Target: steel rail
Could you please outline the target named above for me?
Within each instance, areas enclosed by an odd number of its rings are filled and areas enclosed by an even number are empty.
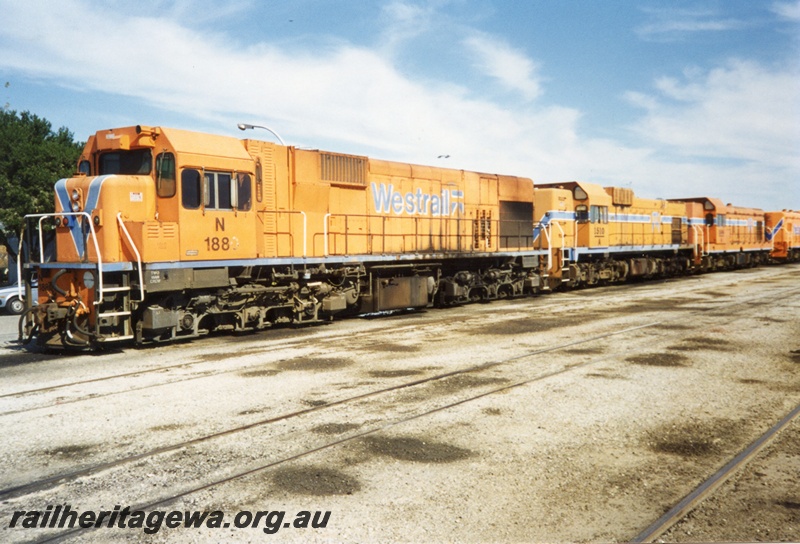
[[[560,368],[539,374],[533,377],[486,391],[414,414],[323,444],[275,460],[262,465],[246,469],[213,481],[200,484],[167,497],[158,498],[145,504],[136,505],[130,509],[144,511],[173,502],[183,497],[207,490],[268,469],[309,456],[370,435],[492,395],[504,392],[536,382],[605,361],[620,354],[616,353],[576,364],[566,364]],[[376,392],[367,393],[321,406],[308,408],[291,415],[302,415],[348,402],[370,397],[383,392],[394,391],[476,370],[485,370],[507,362],[517,360],[530,356],[585,343],[585,341],[576,341],[553,348],[538,350],[532,353],[516,356],[507,360],[485,363],[472,368],[467,371],[456,371],[399,385]],[[54,542],[84,532],[93,531],[96,527],[76,528],[40,539],[34,542]],[[609,337],[624,333],[656,326],[661,323],[654,322],[603,335],[594,339]],[[206,440],[202,438],[188,441],[183,444],[163,448],[158,453],[174,450]],[[234,430],[223,431],[211,436],[215,437],[230,434],[235,431],[260,425],[264,422],[256,422]],[[123,463],[115,462],[99,468],[93,468],[90,472],[97,472]],[[151,452],[146,452],[124,460],[125,462],[147,457]],[[287,418],[290,415],[275,417],[266,422],[276,422]],[[0,496],[4,500],[10,497],[4,491]]]
[[[667,512],[633,539],[630,541],[636,543],[652,542],[663,534],[684,517],[706,498],[715,491],[773,440],[778,433],[800,416],[800,405],[798,405],[772,427],[720,469],[713,475],[685,497]]]
[[[316,446],[258,466],[249,468],[213,481],[200,484],[165,497],[143,504],[137,505],[131,509],[145,511],[169,504],[181,498],[217,487],[225,484],[275,467],[290,462],[298,460],[377,433],[416,420],[499,393],[507,391],[607,360],[619,354],[610,354],[599,358],[549,371],[533,377],[486,391],[414,414]],[[748,458],[763,448],[772,436],[791,422],[800,412],[800,404],[763,436],[733,460],[741,458],[745,452],[749,452]],[[49,542],[58,541],[85,531],[89,532],[96,528],[92,527],[87,529],[77,528],[54,535],[50,535],[35,542]],[[651,323],[631,328],[626,330],[637,330],[651,327],[660,323]],[[480,365],[487,368],[502,364],[501,361]],[[303,410],[303,413],[315,411],[320,407]],[[401,389],[412,384],[404,384],[392,389]],[[460,372],[447,373],[447,376],[460,374]],[[613,336],[619,333],[611,333],[606,336]],[[519,356],[512,359],[518,359],[525,356]],[[632,542],[643,542],[634,539]],[[426,379],[418,382],[430,381]],[[552,350],[539,350],[543,352]],[[329,406],[337,404],[332,402]],[[579,344],[584,342],[574,342]]]

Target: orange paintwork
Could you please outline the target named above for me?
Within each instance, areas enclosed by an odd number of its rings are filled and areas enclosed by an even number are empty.
[[[79,209],[97,217],[95,232],[103,263],[136,261],[136,257],[117,219],[118,213],[143,262],[237,260],[411,253],[466,252],[493,252],[499,249],[500,201],[533,202],[533,182],[529,179],[406,164],[283,146],[256,140],[245,140],[166,128],[131,127],[102,131],[89,138],[81,158],[90,173],[64,180],[62,192],[55,198],[58,212],[74,190],[95,196],[91,203],[81,199]],[[81,250],[81,231],[73,225],[58,227],[57,242],[59,262],[98,261],[91,235],[86,231],[88,249]],[[117,168],[115,152],[144,152],[140,171],[108,175]],[[174,157],[174,181],[158,175],[155,158],[165,153]],[[515,249],[528,249],[527,238],[514,237]],[[247,204],[235,201],[247,192],[252,196]]]
[[[685,203],[687,215],[692,226],[690,233],[690,241],[702,248],[705,253],[756,251],[768,251],[772,245],[766,240],[763,210],[726,205],[718,199],[702,197],[703,198],[678,199],[680,203]]]
[[[563,230],[564,247],[619,250],[644,247],[654,250],[686,246],[688,237],[684,206],[664,200],[638,198],[631,189],[609,187],[605,188],[597,184],[573,181],[555,184],[538,185],[536,191],[535,220],[540,223],[546,219],[545,213],[550,213],[551,217],[560,217],[559,228],[553,234],[553,244],[558,245]]]

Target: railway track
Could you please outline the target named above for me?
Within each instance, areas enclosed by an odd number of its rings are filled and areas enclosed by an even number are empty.
[[[485,363],[468,368],[436,375],[357,395],[298,411],[287,413],[195,438],[115,460],[65,474],[58,475],[27,484],[0,489],[0,501],[43,490],[89,475],[151,457],[181,449],[247,430],[338,407],[346,404],[381,396],[386,394],[451,378],[485,371],[505,364],[516,363],[534,356],[592,343],[604,339],[655,326],[660,323],[654,322],[582,340],[559,345],[507,359]],[[473,400],[495,393],[605,360],[609,357],[620,355],[616,353],[602,358],[576,365],[572,365],[552,371],[512,385],[494,389],[468,399]],[[448,406],[454,406],[464,403],[460,401]],[[422,416],[416,416],[407,420],[415,419]],[[318,451],[320,447],[308,452]],[[441,411],[437,409],[429,413]]]
[[[420,323],[402,324],[402,318],[398,318],[401,322],[394,320],[366,331],[359,330],[346,333],[311,334],[298,340],[295,336],[304,332],[287,329],[287,334],[282,334],[278,340],[260,337],[259,341],[263,340],[271,344],[281,342],[279,346],[274,345],[250,347],[246,346],[243,350],[213,353],[194,361],[182,362],[178,364],[157,365],[126,372],[86,379],[59,383],[50,386],[0,393],[0,403],[5,399],[15,400],[100,382],[108,382],[150,374],[156,375],[173,370],[189,370],[212,365],[214,355],[227,361],[225,367],[200,371],[181,377],[170,376],[159,380],[155,383],[140,387],[122,387],[112,392],[68,399],[61,398],[56,402],[44,403],[28,408],[4,410],[0,407],[0,417],[49,408],[56,406],[152,388],[168,384],[240,372],[249,370],[247,365],[230,364],[230,359],[241,358],[249,354],[266,354],[286,350],[299,350],[312,347],[331,338],[336,342],[350,342],[356,339],[379,335],[391,330],[399,334],[418,328]],[[555,308],[563,308],[564,299],[581,302],[583,312],[592,308],[593,299],[571,296],[567,292],[554,304],[532,305],[531,311],[542,312]],[[56,359],[60,361],[72,359],[76,356],[55,355],[51,357],[33,353],[30,362]],[[604,297],[602,304],[614,304],[616,299],[631,300],[629,295],[622,294]],[[423,320],[425,324],[436,322],[446,315],[437,313]],[[687,297],[705,288],[701,285],[684,291],[681,296]],[[456,318],[465,323],[479,321],[481,316]],[[781,275],[782,270],[774,271],[768,268],[766,277]],[[642,284],[644,291],[639,293],[639,298],[647,299],[647,284]],[[231,340],[227,337],[217,337],[227,339],[226,344],[238,344],[239,340]],[[611,290],[619,290],[622,286],[609,286]],[[728,284],[736,284],[736,279],[731,279]],[[517,305],[512,302],[511,310]],[[206,339],[194,342],[210,341]],[[452,315],[447,317],[452,320]]]
[[[582,368],[606,360],[609,356],[551,371],[526,380],[499,387],[422,412],[340,438],[268,463],[249,468],[229,476],[198,485],[166,497],[161,497],[153,501],[136,505],[133,509],[146,511],[169,504],[182,498],[267,470],[346,444],[412,421],[499,393],[530,384],[537,381]],[[478,368],[465,371],[458,371],[396,386],[329,405],[325,408],[395,391],[469,372],[476,372]],[[294,417],[318,411],[315,407],[302,412],[287,415],[220,433],[220,436],[240,431],[253,426],[279,422]],[[47,542],[60,541],[86,530],[76,529],[41,539],[36,542]],[[190,441],[156,452],[147,452],[146,457],[182,448],[217,436]],[[144,455],[118,461],[91,471],[97,472],[141,459]],[[5,500],[21,492],[30,492],[24,488],[0,491],[0,500]],[[542,350],[538,354],[580,345],[588,342],[575,342],[557,348]],[[648,324],[603,336],[605,337],[650,327],[656,324]],[[509,361],[500,361],[486,364],[481,370],[501,364]],[[69,479],[89,474],[87,473],[70,475]],[[62,483],[66,480],[62,478],[57,481],[48,483]],[[514,360],[524,358],[517,356]]]
[[[800,419],[800,405],[798,405],[785,416],[732,459],[653,523],[635,537],[631,542],[640,543],[653,542],[686,516],[703,501],[714,494],[728,479],[740,470],[776,438],[780,432],[793,422]]]
[[[65,483],[157,456],[198,445],[223,437],[276,423],[311,415],[324,413],[349,404],[370,400],[376,400],[396,392],[430,385],[516,363],[524,362],[528,365],[535,356],[587,345],[612,337],[652,329],[660,325],[669,324],[670,318],[611,332],[580,340],[531,351],[509,358],[487,362],[467,368],[409,381],[389,387],[333,401],[323,405],[277,416],[130,456],[99,464],[66,474],[62,474],[0,491],[0,501],[44,491]],[[618,351],[577,364],[573,362],[552,368],[515,381],[481,388],[476,392],[410,415],[397,415],[385,423],[369,426],[354,433],[288,454],[209,482],[203,482],[166,497],[160,497],[152,501],[144,501],[137,508],[146,509],[165,504],[195,493],[329,449],[351,442],[393,427],[459,406],[479,399],[561,374],[583,368],[623,354],[623,353]],[[800,289],[790,288],[773,294],[752,297],[744,301],[729,304],[730,307],[746,305],[758,300],[780,298]],[[659,337],[665,344],[673,341],[683,333],[665,334],[660,330]],[[639,338],[644,349],[653,349],[653,337]],[[63,538],[75,533],[70,532],[57,535],[52,538]],[[632,350],[627,349],[624,354],[630,355]]]
[[[51,404],[46,404],[27,409],[0,411],[0,417],[50,408],[55,406],[92,400],[108,396],[138,391],[192,380],[209,378],[221,375],[248,371],[252,365],[237,366],[215,371],[204,371],[181,378],[174,378],[141,387],[130,387],[105,394],[94,394],[70,400],[61,399]],[[541,349],[504,361],[481,365],[406,383],[393,387],[359,395],[334,404],[355,400],[456,375],[472,373],[527,357],[595,341],[599,339],[627,332],[633,329],[601,334],[582,341]],[[49,387],[38,388],[0,395],[0,399],[7,398],[17,399],[30,395],[55,391],[65,388],[149,374],[156,374],[167,370],[179,368],[184,369],[209,363],[209,359],[172,365],[165,365],[97,378],[60,384]],[[308,339],[290,341],[285,345],[278,347],[259,348],[252,350],[262,354],[283,350],[295,350],[319,343],[320,338],[315,335]],[[418,324],[398,327],[392,324],[369,331],[366,336],[383,334],[388,330],[399,331],[418,328]],[[719,309],[751,304],[766,297],[759,295],[740,302],[722,305]],[[365,334],[360,332],[354,332],[347,335],[334,337],[333,342],[339,342],[358,337],[364,338]],[[789,289],[780,292],[780,296],[795,290]],[[653,323],[656,325],[668,322],[668,319]],[[234,356],[242,357],[250,351],[246,350],[244,354],[240,353]],[[306,409],[295,413],[307,413]],[[1,499],[4,491],[0,491]],[[176,448],[169,447],[166,451]],[[278,420],[285,419],[279,416]]]

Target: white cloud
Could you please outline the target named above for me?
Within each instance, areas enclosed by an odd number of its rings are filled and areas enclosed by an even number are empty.
[[[537,98],[542,92],[541,86],[537,76],[538,66],[527,56],[495,38],[481,34],[477,34],[465,39],[464,43],[474,56],[476,66],[486,74],[496,79],[505,87],[510,90],[520,92],[528,101]]]
[[[658,95],[643,97],[639,94],[628,95],[632,103],[648,111],[634,128],[642,138],[655,144],[667,146],[682,155],[733,159],[766,163],[779,167],[800,167],[796,146],[800,140],[800,103],[800,73],[783,70],[771,70],[753,62],[733,60],[723,66],[704,73],[688,72],[683,79],[663,77],[654,82]]]
[[[746,22],[732,18],[720,18],[714,11],[699,9],[693,10],[668,7],[655,9],[651,8],[643,9],[646,14],[650,16],[651,21],[635,28],[636,35],[645,40],[660,41],[673,41],[683,39],[687,34],[702,32],[715,32],[735,30],[745,27]]]
[[[793,2],[774,2],[771,7],[771,11],[772,11],[781,17],[794,22],[800,22],[800,0],[796,0]]]
[[[641,141],[660,151],[652,160],[665,162],[659,177],[666,178],[673,174],[672,187],[679,188],[682,183],[691,194],[703,192],[745,205],[750,204],[765,207],[784,207],[800,198],[800,157],[797,152],[800,145],[800,74],[797,70],[770,69],[753,62],[731,60],[725,65],[708,71],[688,70],[682,79],[663,77],[655,81],[656,94],[629,93],[627,97],[632,104],[646,110],[645,114],[632,128]]]
[[[528,101],[491,100],[474,88],[444,79],[414,80],[396,66],[393,52],[335,40],[313,49],[285,48],[267,42],[243,43],[243,37],[195,30],[172,16],[121,17],[104,3],[68,0],[43,6],[37,1],[15,2],[0,0],[5,23],[0,27],[0,69],[11,70],[61,86],[133,98],[151,106],[146,119],[138,119],[139,112],[118,111],[119,124],[158,124],[162,112],[183,114],[189,129],[232,130],[236,122],[264,123],[278,130],[289,143],[392,159],[527,176],[542,182],[582,179],[608,184],[630,183],[643,196],[677,197],[705,193],[743,204],[786,201],[784,187],[800,177],[798,119],[799,74],[789,69],[768,68],[752,62],[733,61],[714,70],[689,70],[680,77],[660,77],[651,93],[631,92],[626,98],[644,113],[627,142],[587,137],[582,131],[583,112],[557,103],[542,104],[543,85],[537,64],[505,41],[473,30],[461,47],[476,58],[480,77],[487,74]],[[399,36],[399,29],[413,33],[418,24],[435,25],[436,14],[398,2],[391,5],[387,36]],[[447,161],[435,160],[441,154],[451,155]]]
[[[403,75],[380,52],[339,42],[326,50],[282,49],[262,43],[244,48],[220,34],[194,32],[169,18],[123,18],[95,3],[90,10],[83,2],[72,0],[44,12],[33,2],[15,4],[9,15],[17,21],[36,21],[37,34],[15,25],[5,31],[5,43],[27,42],[14,53],[0,49],[0,65],[90,90],[135,97],[168,110],[185,112],[200,118],[243,118],[278,120],[284,135],[294,133],[293,141],[313,145],[319,140],[344,142],[348,147],[366,147],[396,158],[423,160],[426,154],[435,158],[444,145],[448,154],[471,158],[458,166],[478,168],[487,152],[483,145],[488,134],[498,135],[500,143],[510,134],[519,132],[522,119],[497,104],[472,97],[467,89],[445,82],[416,82]],[[491,52],[503,61],[503,71],[516,66],[529,74],[531,65],[507,48],[497,47]],[[530,94],[538,90],[534,82],[502,72],[496,74]],[[561,109],[540,113],[551,123]],[[78,28],[102,28],[103,32],[84,32]],[[503,167],[493,161],[483,167]],[[527,115],[528,122],[536,122],[536,115]],[[569,126],[572,113],[562,117]],[[408,13],[413,20],[420,14]]]
[[[389,22],[385,32],[385,39],[388,49],[427,31],[430,27],[432,18],[436,12],[431,6],[424,7],[406,2],[395,0],[383,6],[383,14],[388,18]]]

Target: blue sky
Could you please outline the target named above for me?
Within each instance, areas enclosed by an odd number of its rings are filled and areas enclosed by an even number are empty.
[[[388,0],[384,1],[124,0],[0,0],[0,105],[15,111],[30,111],[72,131],[78,141],[101,129],[139,124],[168,126],[246,137],[272,138],[268,132],[242,133],[235,128],[239,121],[269,126],[289,144],[395,160],[525,176],[541,183],[576,179],[632,188],[643,197],[675,198],[706,195],[744,206],[800,209],[800,0],[707,0],[685,1],[625,0]]]

